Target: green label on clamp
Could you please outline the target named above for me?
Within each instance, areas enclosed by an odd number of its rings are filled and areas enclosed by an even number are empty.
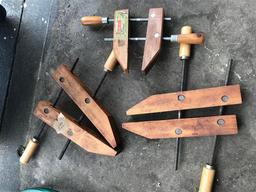
[[[129,22],[128,20],[129,18],[128,14],[128,10],[119,10],[115,12],[114,25],[115,25],[114,30],[114,39],[117,40],[128,40],[128,27]]]

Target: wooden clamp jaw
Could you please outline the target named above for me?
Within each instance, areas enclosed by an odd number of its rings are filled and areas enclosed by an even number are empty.
[[[162,8],[153,8],[149,10],[148,22],[147,27],[146,39],[144,49],[143,59],[141,71],[145,73],[151,68],[153,60],[156,58],[160,51],[162,39],[163,27],[164,9]]]
[[[73,74],[71,72],[66,65],[60,65],[52,75],[55,80],[63,89],[76,104],[94,125],[111,146],[114,148],[117,146],[116,136],[110,122],[110,115],[94,100],[89,92],[89,89]]]
[[[53,107],[51,103],[47,101],[40,101],[35,109],[34,114],[36,116],[46,123],[48,125],[54,129],[55,129],[58,134],[62,134],[63,135],[87,151],[90,152],[103,155],[114,156],[118,153],[117,152],[101,139],[99,135],[86,127],[80,127],[76,121],[68,115]]]
[[[223,116],[202,117],[194,118],[189,118],[166,120],[155,121],[133,122],[123,123],[122,127],[134,133],[150,139],[169,138],[194,137],[201,136],[226,135],[231,134],[237,134],[237,123],[235,115],[225,115]],[[242,103],[240,89],[240,85],[234,85],[232,86],[227,86],[187,91],[154,95],[142,101],[127,111],[127,115],[134,115],[152,113],[201,108],[221,106],[238,104]]]
[[[209,136],[218,135],[224,135],[237,134],[238,131],[237,126],[236,115],[225,115],[223,116],[202,117],[196,118],[188,118],[180,119],[164,120],[154,121],[134,122],[122,123],[122,127],[127,130],[134,133],[147,138],[152,139],[174,138],[189,137]]]
[[[231,86],[226,86],[210,88],[187,91],[153,95],[145,99],[134,106],[127,110],[127,115],[135,115],[153,113],[172,111],[183,110],[198,108],[203,108],[221,106],[232,105],[237,104],[241,104],[242,102],[241,94],[239,85],[229,85]]]
[[[114,19],[113,40],[113,48],[115,56],[121,67],[125,73],[128,73],[128,48],[129,28],[129,11],[128,9],[125,9],[121,10],[116,10],[114,15]]]

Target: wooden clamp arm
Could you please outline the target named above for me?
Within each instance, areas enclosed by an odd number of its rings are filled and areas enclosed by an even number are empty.
[[[231,86],[226,86],[210,88],[194,90],[180,92],[160,94],[151,96],[143,100],[129,109],[126,113],[129,115],[135,115],[153,113],[172,111],[193,109],[202,108],[222,106],[238,104],[241,104],[242,102],[241,94],[239,85],[229,85]]]
[[[100,132],[105,139],[107,140],[110,145],[114,148],[117,146],[116,137],[110,121],[110,115],[94,100],[89,92],[88,88],[73,74],[71,72],[66,65],[60,65],[52,75],[55,80],[64,90],[76,104],[81,110],[88,118]]]
[[[208,136],[221,135],[226,135],[237,134],[238,131],[236,117],[235,115],[226,115],[224,116],[215,116],[207,117],[191,118],[177,119],[165,120],[153,121],[133,122],[123,123],[122,126],[125,129],[129,131],[144,137],[151,139],[173,138],[190,137]]]
[[[148,22],[147,27],[146,39],[144,49],[143,60],[141,69],[143,73],[147,73],[152,66],[154,59],[156,58],[160,51],[162,41],[163,23],[164,12],[163,8],[153,8],[149,10]]]
[[[121,67],[124,72],[124,73],[128,73],[128,47],[129,27],[129,11],[128,9],[124,9],[122,10],[116,10],[114,15],[114,19],[113,40],[113,50],[116,58]]]
[[[115,156],[117,152],[112,148],[105,143],[96,133],[86,127],[80,127],[76,121],[68,115],[53,107],[51,103],[47,101],[40,101],[36,107],[34,111],[34,115],[41,119],[41,120],[54,129],[55,129],[58,134],[62,134],[63,135],[81,147],[87,151],[94,153],[111,156]]]

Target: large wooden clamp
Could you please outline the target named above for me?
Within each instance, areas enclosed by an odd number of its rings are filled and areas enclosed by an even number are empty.
[[[200,117],[153,121],[131,122],[123,123],[122,127],[129,131],[150,139],[169,138],[194,137],[203,136],[224,135],[235,134],[238,132],[237,128],[236,115],[222,115],[220,116]],[[226,86],[211,88],[171,93],[160,94],[151,96],[145,99],[134,106],[127,110],[127,115],[138,115],[152,113],[193,109],[240,104],[242,103],[241,93],[239,85],[232,85],[230,86]]]
[[[116,152],[113,148],[117,148],[117,137],[112,126],[112,122],[109,113],[92,97],[90,92],[88,88],[84,85],[78,77],[74,75],[66,65],[61,65],[53,72],[52,76],[64,91],[65,91],[92,123],[106,141],[101,140],[99,136],[95,133],[87,128],[81,127],[71,117],[67,115],[63,112],[55,108],[49,103],[43,101],[38,104],[35,110],[35,115],[47,124],[55,129],[57,132],[62,134],[69,139],[80,146],[88,151],[105,155],[115,156]],[[64,126],[63,130],[58,131],[59,127],[63,125]],[[72,130],[72,137],[68,135]]]
[[[108,17],[94,16],[86,16],[81,18],[82,25],[87,26],[105,24],[110,22],[114,22],[113,33],[113,38],[104,38],[105,41],[113,41],[113,53],[116,59],[125,73],[129,72],[128,71],[128,45],[129,41],[145,41],[143,60],[141,69],[143,73],[147,73],[152,66],[154,60],[158,55],[160,51],[162,40],[166,40],[172,42],[184,43],[189,45],[192,44],[202,44],[204,41],[204,33],[195,33],[185,34],[171,35],[167,37],[163,37],[163,22],[172,20],[168,17],[164,17],[164,8],[150,8],[148,18],[129,18],[129,9],[116,10],[114,14],[114,19],[109,19]],[[134,21],[141,22],[139,21],[147,22],[147,28],[146,37],[129,37],[129,21]]]

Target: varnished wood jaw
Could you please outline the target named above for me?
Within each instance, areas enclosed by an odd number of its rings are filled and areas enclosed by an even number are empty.
[[[149,10],[148,22],[147,27],[146,39],[144,49],[143,60],[142,67],[141,69],[143,73],[147,73],[148,71],[152,66],[152,64],[155,58],[156,58],[160,51],[162,39],[163,23],[164,12],[163,8],[153,8]]]
[[[68,115],[53,107],[51,103],[47,101],[40,101],[34,111],[34,115],[41,119],[41,120],[54,129],[55,129],[58,134],[62,134],[63,135],[84,149],[89,152],[90,152],[103,155],[111,156],[115,156],[117,153],[114,149],[109,146],[101,139],[99,135],[88,128],[86,127],[80,127],[76,121]]]
[[[224,116],[215,116],[207,117],[191,118],[177,119],[167,120],[153,121],[133,122],[123,123],[122,126],[125,129],[129,131],[144,137],[151,139],[176,138],[189,137],[209,136],[220,135],[228,135],[237,134],[238,130],[237,127],[236,115],[226,115]]]
[[[76,104],[94,125],[113,148],[117,147],[116,134],[114,134],[114,130],[112,127],[110,120],[110,116],[106,110],[98,103],[92,97],[90,93],[88,88],[82,83],[78,77],[71,73],[70,69],[65,65],[60,65],[53,74],[53,79],[57,80],[56,81]]]
[[[129,28],[129,11],[128,9],[124,9],[122,10],[116,10],[114,15],[114,19],[113,40],[113,48],[116,58],[125,74],[126,73],[128,73],[128,48]]]
[[[242,102],[241,94],[239,85],[229,85],[231,86],[226,86],[211,88],[202,89],[187,91],[171,93],[167,93],[163,94],[153,95],[145,99],[134,106],[127,110],[127,115],[134,115],[154,113],[172,111],[182,110],[211,107],[222,106],[230,105],[241,104]]]

